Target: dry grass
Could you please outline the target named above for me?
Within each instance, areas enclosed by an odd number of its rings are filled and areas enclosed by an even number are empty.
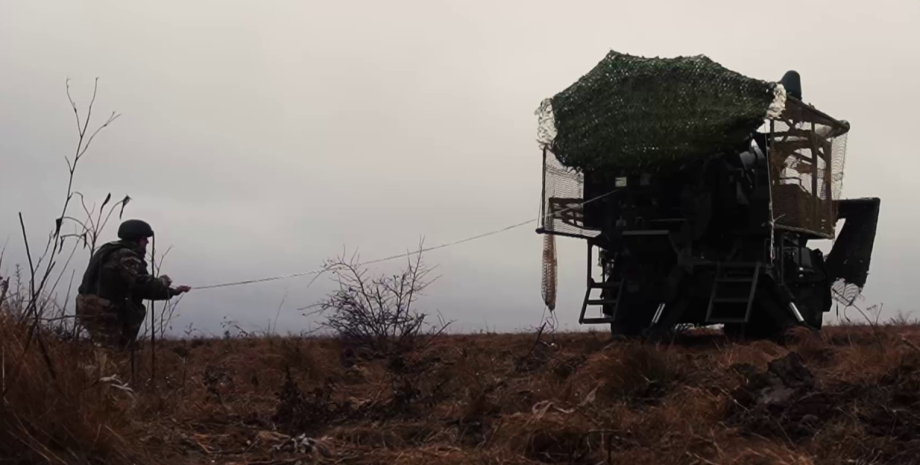
[[[158,346],[157,380],[150,380],[149,349],[140,350],[131,394],[99,380],[99,352],[86,344],[46,338],[56,375],[53,379],[37,349],[27,351],[19,373],[14,373],[23,350],[25,328],[0,321],[0,340],[6,395],[0,409],[0,463],[108,463],[366,463],[397,464],[462,463],[763,464],[918,463],[920,448],[920,331],[917,326],[831,327],[819,335],[800,331],[781,344],[767,341],[732,343],[714,334],[696,334],[670,344],[611,341],[605,333],[543,334],[540,344],[529,334],[444,336],[422,350],[388,358],[368,359],[350,357],[336,340],[317,338],[240,338],[167,341]],[[774,361],[794,352],[814,378],[812,385],[796,388],[785,401],[768,405],[757,404],[754,380]],[[102,374],[131,379],[127,354],[108,353]],[[287,449],[288,438],[304,434],[318,441],[296,450]]]

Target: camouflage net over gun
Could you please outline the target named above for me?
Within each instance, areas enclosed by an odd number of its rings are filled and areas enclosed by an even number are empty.
[[[596,67],[568,88],[543,102],[538,110],[540,141],[564,166],[578,170],[638,170],[689,159],[714,156],[740,147],[768,117],[779,115],[785,103],[785,90],[780,85],[747,77],[727,69],[704,56],[668,58],[643,58],[611,51]]]

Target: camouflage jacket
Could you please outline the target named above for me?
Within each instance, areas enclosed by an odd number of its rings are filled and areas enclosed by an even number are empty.
[[[79,295],[95,295],[108,301],[115,312],[121,315],[137,312],[144,312],[143,300],[165,300],[177,294],[164,279],[154,277],[148,272],[143,250],[128,242],[120,241],[106,244],[94,253],[86,270],[79,288]]]

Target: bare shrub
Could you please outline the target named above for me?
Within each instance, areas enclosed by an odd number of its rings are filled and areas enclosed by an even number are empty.
[[[913,312],[903,312],[902,310],[898,310],[895,316],[891,318],[886,324],[886,326],[897,326],[901,327],[914,326],[920,325],[920,320],[913,316]]]
[[[344,254],[326,262],[325,269],[333,274],[338,285],[337,289],[316,305],[325,316],[322,326],[332,331],[347,345],[359,350],[364,349],[379,354],[399,353],[417,348],[425,336],[433,337],[443,332],[450,323],[441,321],[436,325],[426,325],[427,314],[418,312],[414,306],[420,295],[435,279],[430,278],[431,268],[427,267],[422,258],[423,248],[421,242],[418,251],[408,257],[406,267],[398,274],[370,277],[367,269],[360,261],[356,254],[346,259]]]
[[[117,208],[120,216],[130,197],[113,203],[110,193],[98,207],[87,204],[83,195],[74,189],[76,170],[95,137],[119,116],[114,112],[95,129],[91,128],[96,89],[82,116],[70,94],[68,82],[67,93],[76,121],[78,138],[75,151],[65,159],[67,166],[66,188],[64,198],[42,247],[36,247],[30,241],[23,213],[18,216],[27,263],[25,268],[16,267],[13,279],[0,277],[0,415],[0,459],[17,456],[22,463],[84,463],[104,461],[131,462],[122,447],[125,439],[118,431],[126,429],[128,423],[121,414],[122,407],[133,399],[133,394],[113,388],[119,382],[100,382],[100,376],[112,374],[107,352],[74,340],[80,329],[67,308],[76,271],[68,272],[72,259],[79,248],[93,252],[100,236]],[[70,281],[62,304],[58,297],[58,287],[67,273]],[[82,207],[82,214],[70,214],[77,199]]]

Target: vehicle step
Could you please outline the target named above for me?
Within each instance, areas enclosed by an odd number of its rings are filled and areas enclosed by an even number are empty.
[[[754,279],[750,277],[732,277],[730,278],[717,278],[714,282],[721,283],[753,283]]]
[[[622,283],[618,282],[610,282],[606,283],[593,283],[589,286],[593,289],[614,289],[622,287]]]
[[[752,269],[752,270],[758,266],[758,262],[723,262],[720,264],[722,269]]]
[[[602,324],[613,323],[614,321],[612,318],[603,317],[599,318],[585,318],[580,322],[583,324]]]
[[[750,301],[749,300],[748,298],[715,298],[714,300],[713,298],[713,303],[741,303],[746,304]]]
[[[625,237],[640,236],[666,236],[671,232],[668,230],[627,230],[621,232],[621,235]]]
[[[616,304],[618,303],[618,299],[591,299],[587,300],[587,305],[603,305]]]
[[[714,318],[710,318],[706,323],[713,324],[739,323],[748,323],[744,318],[720,318],[716,317]]]

